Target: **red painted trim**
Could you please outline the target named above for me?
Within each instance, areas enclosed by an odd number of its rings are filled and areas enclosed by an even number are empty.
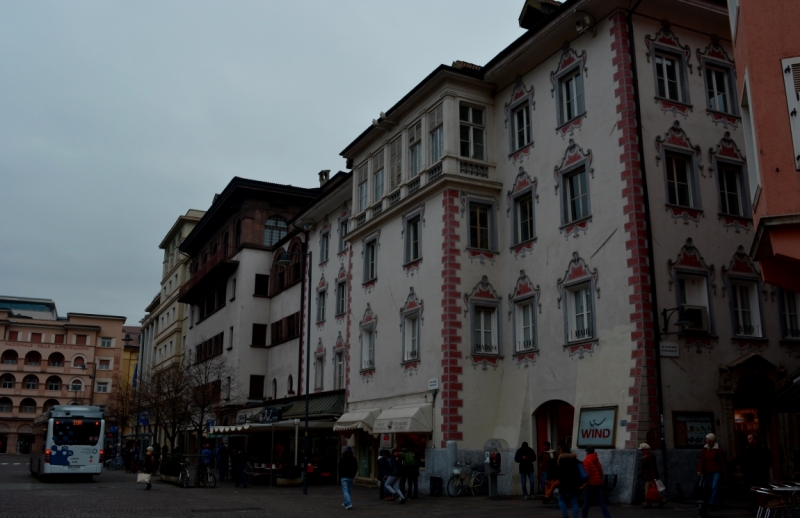
[[[347,297],[346,320],[346,333],[344,346],[345,352],[345,401],[349,401],[350,391],[350,375],[351,353],[351,318],[352,296],[352,263],[353,253],[352,246],[349,247],[349,255],[347,275]]]
[[[443,193],[442,265],[443,292],[442,305],[443,310],[442,341],[442,379],[441,386],[442,438],[441,447],[445,447],[448,440],[463,441],[463,433],[459,430],[463,419],[459,412],[464,403],[460,395],[462,388],[460,377],[464,370],[460,364],[463,356],[460,350],[462,339],[458,332],[461,328],[461,310],[459,306],[461,277],[459,277],[461,249],[459,245],[459,194],[457,190],[447,189]]]
[[[628,297],[631,308],[630,319],[636,328],[631,332],[633,365],[629,372],[633,382],[628,391],[633,403],[630,408],[625,447],[631,449],[644,439],[648,431],[658,430],[660,418],[657,400],[657,387],[655,369],[656,348],[652,315],[651,287],[646,234],[646,218],[643,191],[643,175],[639,153],[635,99],[633,83],[634,79],[630,51],[630,38],[624,11],[618,11],[611,16],[612,26],[610,30],[613,41],[611,46],[615,68],[614,79],[617,84],[615,94],[618,102],[616,110],[620,117],[617,127],[621,129],[620,145],[620,162],[623,166],[622,174],[624,207],[623,212],[628,217],[624,227],[627,235],[626,247],[629,252],[628,264],[629,272],[628,283],[632,292]]]

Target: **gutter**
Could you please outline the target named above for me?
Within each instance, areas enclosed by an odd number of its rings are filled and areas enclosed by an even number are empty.
[[[661,451],[662,455],[664,484],[668,488],[668,474],[667,451],[665,432],[663,391],[663,381],[660,354],[660,344],[661,338],[658,315],[659,315],[657,289],[655,274],[654,246],[645,160],[641,114],[641,108],[638,73],[635,48],[635,41],[632,16],[643,0],[637,0],[633,7],[628,10],[627,19],[634,94],[635,113],[637,125],[637,133],[642,179],[642,186],[646,226],[646,237],[648,249],[649,273],[651,292],[651,301],[655,349],[654,353],[657,389],[657,403],[660,420],[659,426]]]

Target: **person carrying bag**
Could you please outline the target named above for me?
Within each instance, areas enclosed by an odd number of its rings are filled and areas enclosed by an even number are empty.
[[[151,489],[151,479],[157,468],[157,463],[154,454],[154,449],[152,446],[147,448],[143,463],[143,467],[144,473],[139,473],[137,477],[137,483],[145,483],[147,491]]]

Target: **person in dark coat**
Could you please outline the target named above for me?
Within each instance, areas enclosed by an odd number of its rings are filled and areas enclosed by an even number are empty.
[[[388,491],[385,489],[386,481],[391,472],[390,452],[387,450],[381,450],[380,455],[380,459],[378,460],[377,467],[380,485],[379,486],[381,500],[389,496]]]
[[[640,475],[642,480],[645,484],[645,502],[644,507],[651,508],[655,504],[662,508],[665,499],[659,494],[658,499],[651,498],[656,493],[651,488],[656,485],[656,481],[659,477],[659,475],[656,458],[649,445],[643,442],[639,447],[641,454],[641,471]]]
[[[593,446],[586,447],[586,456],[582,464],[587,475],[586,486],[586,492],[583,504],[582,513],[582,518],[587,518],[590,504],[593,497],[597,499],[598,504],[600,507],[604,518],[610,518],[610,513],[604,501],[603,488],[603,468]]]
[[[579,477],[578,462],[576,454],[569,451],[567,445],[561,445],[560,448],[562,452],[558,458],[559,504],[562,514],[562,518],[569,518],[567,504],[571,505],[573,512],[573,518],[578,518],[579,509],[578,504],[578,495],[581,484]]]
[[[339,473],[341,478],[341,482],[344,501],[343,501],[342,505],[347,511],[353,508],[351,497],[351,489],[358,471],[358,465],[352,451],[352,447],[347,446],[339,462]]]
[[[769,449],[759,443],[757,434],[753,433],[747,436],[747,445],[744,452],[742,462],[742,470],[746,486],[769,487],[770,475],[770,469],[772,465],[772,457]]]
[[[527,487],[530,484],[530,498],[533,498],[535,484],[534,463],[536,460],[536,454],[534,450],[530,448],[527,442],[523,442],[520,448],[516,451],[514,460],[519,464],[519,471],[524,501],[529,499]]]
[[[229,457],[228,449],[226,443],[220,443],[217,448],[215,454],[215,458],[219,475],[219,480],[224,482],[227,477]]]
[[[151,475],[151,477],[155,475],[157,467],[157,462],[154,453],[154,449],[151,445],[147,450],[143,460],[143,469],[144,473]],[[148,482],[145,489],[150,490],[152,486],[151,487],[151,482]]]

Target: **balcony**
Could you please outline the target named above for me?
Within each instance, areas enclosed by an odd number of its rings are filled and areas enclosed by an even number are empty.
[[[180,289],[179,302],[194,304],[211,290],[215,288],[234,273],[238,267],[239,262],[228,259],[225,247],[219,249],[216,253],[210,256],[206,263],[199,267]]]

